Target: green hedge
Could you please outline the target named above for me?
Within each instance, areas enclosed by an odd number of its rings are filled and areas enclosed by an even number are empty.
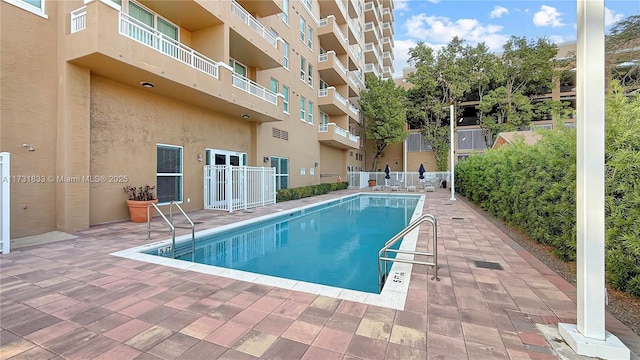
[[[281,202],[303,198],[308,197],[325,194],[333,191],[347,189],[348,187],[348,182],[337,182],[335,183],[327,183],[316,185],[300,187],[296,188],[284,189],[279,190],[276,195],[276,201]]]
[[[456,190],[494,215],[519,228],[538,241],[552,246],[556,255],[567,262],[576,259],[576,133],[574,128],[541,132],[543,138],[533,146],[520,141],[480,155],[473,155],[456,166]],[[640,96],[625,97],[618,86],[607,96],[606,131],[606,192],[605,199],[606,221],[606,263],[607,283],[617,289],[640,297]]]

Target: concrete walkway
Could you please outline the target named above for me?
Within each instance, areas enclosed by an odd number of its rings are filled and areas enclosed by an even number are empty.
[[[436,215],[439,225],[440,281],[431,281],[432,269],[414,265],[404,311],[257,284],[116,257],[109,253],[146,244],[146,224],[123,222],[97,226],[73,234],[73,239],[30,245],[0,256],[0,358],[5,359],[274,359],[558,359],[562,353],[553,348],[542,334],[561,322],[576,323],[575,288],[554,273],[463,202],[450,202],[447,190],[426,193],[424,212]],[[231,213],[200,211],[189,213],[201,230],[353,193],[345,190],[311,199],[303,199],[251,210]],[[640,338],[613,317],[607,316],[607,328],[631,348],[633,360],[640,354]],[[427,229],[422,226],[417,248],[426,250]],[[479,267],[477,261],[498,263],[502,270]]]

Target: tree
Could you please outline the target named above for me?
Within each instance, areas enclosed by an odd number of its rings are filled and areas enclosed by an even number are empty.
[[[499,58],[499,72],[495,79],[496,87],[490,91],[481,100],[477,108],[484,114],[480,125],[494,136],[497,132],[513,130],[527,126],[534,115],[530,99],[533,96],[548,93],[553,85],[554,67],[553,59],[557,55],[558,49],[556,45],[551,43],[545,38],[529,41],[525,38],[512,36],[503,46],[503,52]],[[488,139],[488,145],[494,139]]]
[[[365,123],[365,134],[368,141],[372,141],[376,151],[371,169],[376,169],[379,157],[383,155],[386,148],[389,144],[401,143],[405,140],[408,134],[406,130],[405,117],[405,90],[401,87],[396,86],[392,79],[384,81],[374,76],[370,76],[366,78],[366,87],[368,88],[360,93],[360,106],[366,118]]]
[[[470,92],[470,83],[468,79],[471,62],[466,58],[472,48],[464,45],[464,41],[456,36],[444,47],[437,52],[423,43],[419,43],[415,48],[410,49],[409,63],[415,67],[415,71],[408,75],[408,81],[414,85],[408,92],[408,100],[407,120],[413,127],[422,129],[422,134],[432,147],[436,162],[436,166],[439,171],[445,171],[448,165],[449,127],[449,105],[461,102],[465,93]]]
[[[615,24],[611,29],[607,37],[605,46],[608,54],[606,63],[607,73],[611,74],[612,78],[619,80],[622,86],[626,90],[633,90],[640,87],[640,61],[638,61],[640,51],[627,51],[630,49],[637,49],[640,44],[640,15],[633,15]]]

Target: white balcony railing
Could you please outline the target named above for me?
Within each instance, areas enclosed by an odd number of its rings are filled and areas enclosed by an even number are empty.
[[[84,30],[86,27],[86,6],[84,6],[71,12],[71,24],[70,33],[74,33],[78,31]]]
[[[338,126],[333,123],[328,124],[331,125],[333,125],[334,128],[334,132],[338,135],[346,138],[347,136],[347,131],[344,129]]]
[[[218,77],[218,63],[190,48],[131,17],[127,13],[119,12],[119,33],[127,37],[152,48],[183,63],[203,72],[217,79]]]
[[[241,6],[235,1],[232,1],[232,12],[246,24],[256,32],[260,35],[272,45],[277,48],[277,38]]]
[[[347,101],[341,94],[336,91],[334,91],[334,98],[339,102],[344,105],[346,105]]]
[[[377,68],[374,64],[365,64],[365,73],[369,73],[370,72],[374,73],[375,76],[379,76],[379,72]]]
[[[359,136],[354,135],[350,133],[348,135],[349,140],[355,142],[359,143]]]
[[[318,130],[320,132],[328,132],[328,124],[320,124]]]
[[[241,75],[233,73],[232,84],[235,87],[277,106],[277,95],[268,89]]]
[[[347,10],[345,6],[342,1],[343,0],[335,0],[343,16],[343,17],[348,19],[347,12]]]
[[[359,113],[359,109],[356,107],[350,102],[348,102],[348,106],[349,110],[356,114],[357,116]]]
[[[365,46],[364,50],[365,52],[372,51],[374,54],[377,60],[379,61],[380,58],[379,53],[376,46],[375,47],[374,43],[366,43]]]
[[[391,52],[387,51],[383,52],[383,60],[384,58],[388,58],[392,60],[393,60],[393,54]]]

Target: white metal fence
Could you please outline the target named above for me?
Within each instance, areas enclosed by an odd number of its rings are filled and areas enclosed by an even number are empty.
[[[0,194],[0,248],[2,253],[6,254],[10,253],[10,185],[11,181],[10,174],[10,155],[7,151],[0,153],[0,179],[1,183]]]
[[[275,168],[222,165],[206,165],[204,169],[204,209],[211,209],[232,211],[262,206],[275,203],[276,199],[276,178]]]
[[[369,186],[368,183],[369,180],[375,180],[377,185],[399,186],[401,188],[405,188],[408,186],[417,186],[423,182],[430,182],[439,187],[443,181],[449,181],[449,172],[427,172],[423,173],[424,179],[420,179],[420,175],[419,172],[389,172],[389,179],[386,179],[386,172],[349,172],[348,174],[349,188],[365,188]]]

